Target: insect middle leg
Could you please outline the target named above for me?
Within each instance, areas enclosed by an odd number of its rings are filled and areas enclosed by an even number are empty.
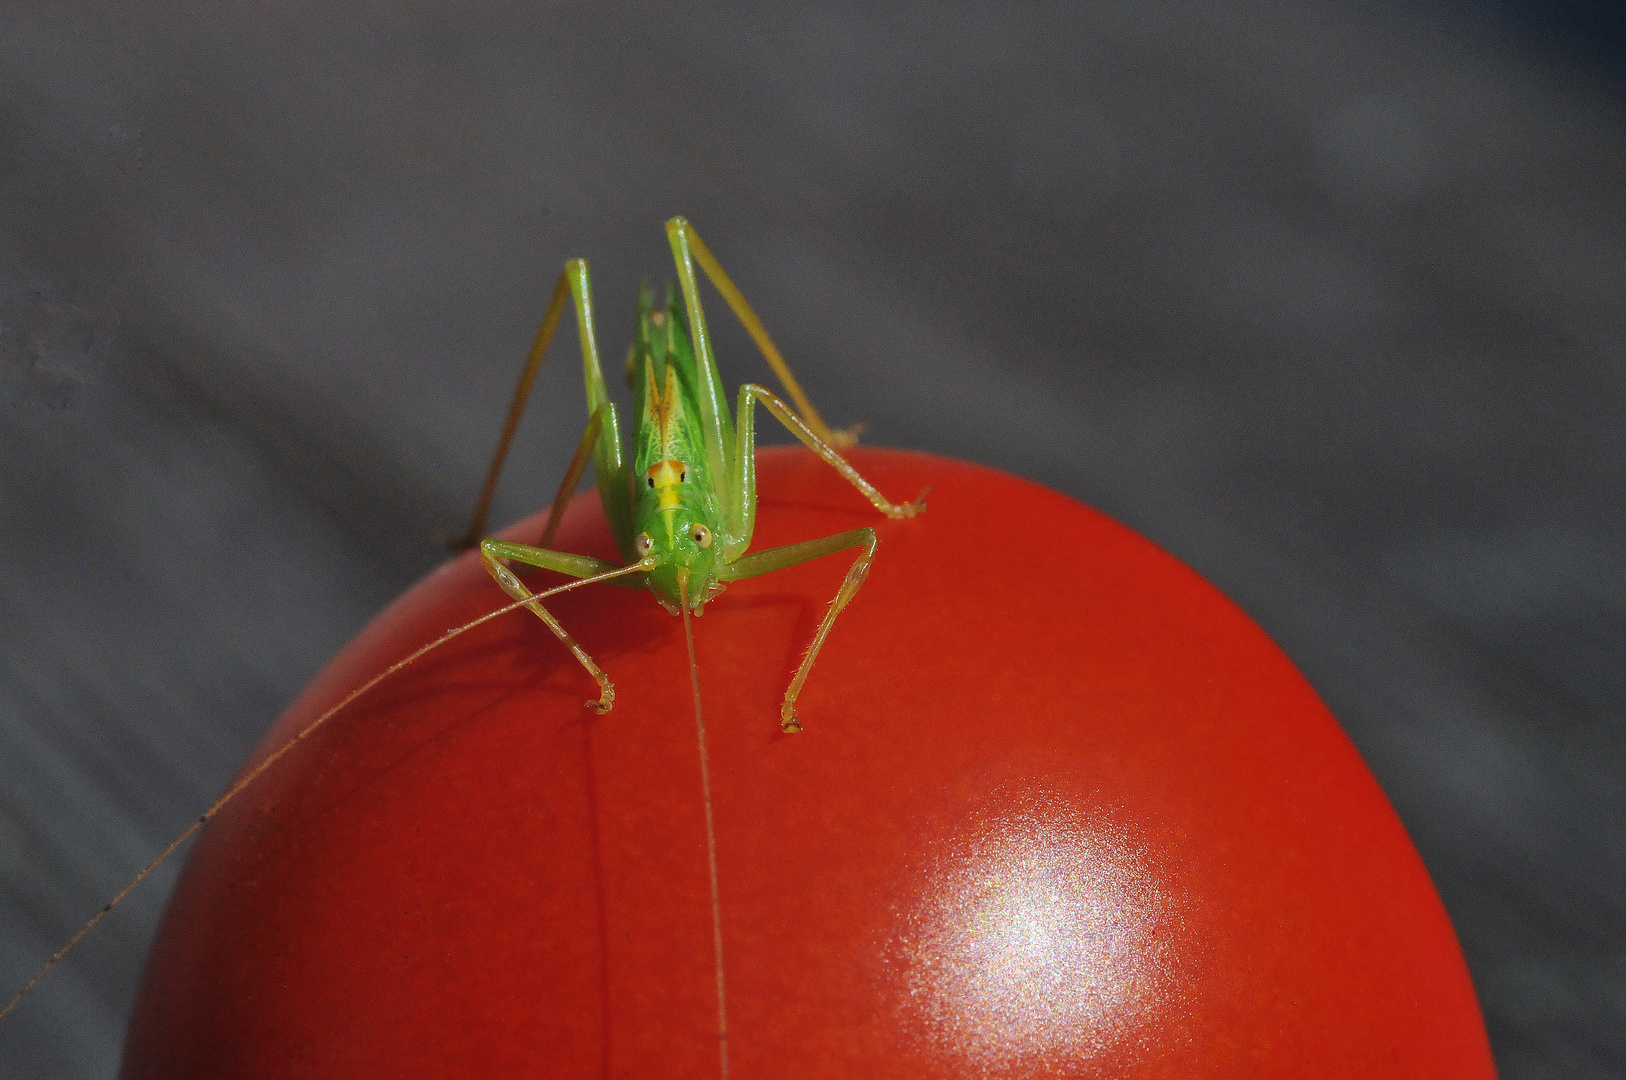
[[[518,601],[535,595],[501,560],[508,559],[582,578],[606,574],[621,568],[591,557],[487,538],[480,543],[481,558],[488,571],[506,593]],[[585,705],[601,715],[611,710],[614,702],[614,687],[608,678],[587,653],[537,599],[524,605],[542,621],[566,646],[600,687],[601,695],[597,701],[588,701]]]
[[[745,549],[754,530],[755,505],[754,406],[758,401],[802,442],[839,473],[885,515],[894,519],[911,518],[924,511],[926,490],[909,503],[892,503],[779,398],[761,385],[747,383],[740,388],[736,418],[736,447],[732,473],[728,480],[731,491],[730,547],[725,552],[730,557]]]
[[[815,660],[836,618],[863,584],[878,543],[874,529],[865,527],[823,538],[786,545],[744,557],[722,568],[719,576],[726,581],[735,581],[790,567],[829,554],[857,547],[863,549],[852,565],[817,630],[785,694],[780,710],[781,728],[786,734],[802,730],[795,709],[795,703],[805,684]]]

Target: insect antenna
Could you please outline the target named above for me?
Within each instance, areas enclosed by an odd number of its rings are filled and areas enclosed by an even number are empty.
[[[707,840],[718,1009],[718,1033],[722,1080],[729,1080],[728,1033],[717,848],[706,736],[690,609],[687,599],[687,571],[679,571],[678,581],[696,724]]]
[[[123,900],[225,806],[256,781],[292,749],[363,695],[391,676],[453,639],[479,626],[532,603],[572,589],[647,568],[645,562],[641,561],[601,574],[568,583],[509,604],[452,629],[388,667],[351,692],[278,748],[235,784],[160,853],[73,935],[0,1009],[0,1020],[13,1011],[25,996]]]

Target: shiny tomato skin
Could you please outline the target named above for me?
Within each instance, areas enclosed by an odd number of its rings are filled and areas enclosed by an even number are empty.
[[[1245,614],[1181,563],[1123,527],[1054,491],[984,468],[914,453],[855,449],[852,462],[893,499],[933,488],[925,516],[888,522],[808,451],[789,447],[761,453],[757,549],[873,524],[881,541],[868,583],[838,621],[801,701],[802,734],[779,732],[779,696],[851,561],[845,554],[730,586],[695,624],[715,802],[731,1077],[1494,1077],[1472,986],[1447,916],[1403,827],[1349,741],[1303,677]],[[681,624],[644,592],[598,585],[555,597],[549,607],[616,681],[616,709],[600,718],[583,707],[595,686],[535,617],[515,612],[467,634],[380,685],[298,747],[213,820],[190,858],[154,945],[126,1046],[123,1077],[717,1077],[717,984],[700,772]],[[506,599],[470,554],[436,571],[378,617],[288,710],[255,754],[256,761],[377,670]],[[614,558],[595,493],[574,502],[556,547]],[[534,542],[540,514],[504,535]]]

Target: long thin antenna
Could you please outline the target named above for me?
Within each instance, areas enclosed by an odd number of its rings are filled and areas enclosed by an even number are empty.
[[[606,573],[568,583],[497,609],[451,630],[388,667],[334,705],[281,746],[233,786],[106,904],[60,949],[56,952],[0,1010],[0,1020],[10,1013],[34,987],[135,888],[169,858],[208,821],[292,749],[357,699],[386,679],[457,636],[537,600],[645,568],[641,561]]]
[[[729,1080],[728,1033],[717,848],[709,770],[709,760],[691,618],[686,592],[687,574],[679,572],[680,603],[688,652],[700,764],[707,839],[718,1008],[718,1033],[722,1080]]]

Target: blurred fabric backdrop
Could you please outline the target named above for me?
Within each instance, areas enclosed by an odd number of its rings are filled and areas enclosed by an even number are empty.
[[[213,798],[277,712],[374,611],[444,557],[437,537],[463,525],[523,355],[564,258],[592,259],[607,353],[624,348],[637,281],[670,274],[661,222],[681,211],[700,227],[833,423],[867,422],[867,441],[962,456],[1050,484],[1114,515],[1198,569],[1262,623],[1324,695],[1402,815],[1455,920],[1505,1078],[1626,1076],[1626,149],[1620,23],[1604,5],[1230,2],[1194,5],[1138,1],[1064,8],[829,4],[791,16],[748,10],[513,4],[3,5],[0,20],[0,978],[5,996]],[[110,1077],[135,983],[178,859],[139,891],[0,1028],[0,1075]],[[570,341],[544,372],[494,516],[507,522],[545,501],[567,463],[585,413]],[[766,374],[738,330],[716,318],[729,383]]]

